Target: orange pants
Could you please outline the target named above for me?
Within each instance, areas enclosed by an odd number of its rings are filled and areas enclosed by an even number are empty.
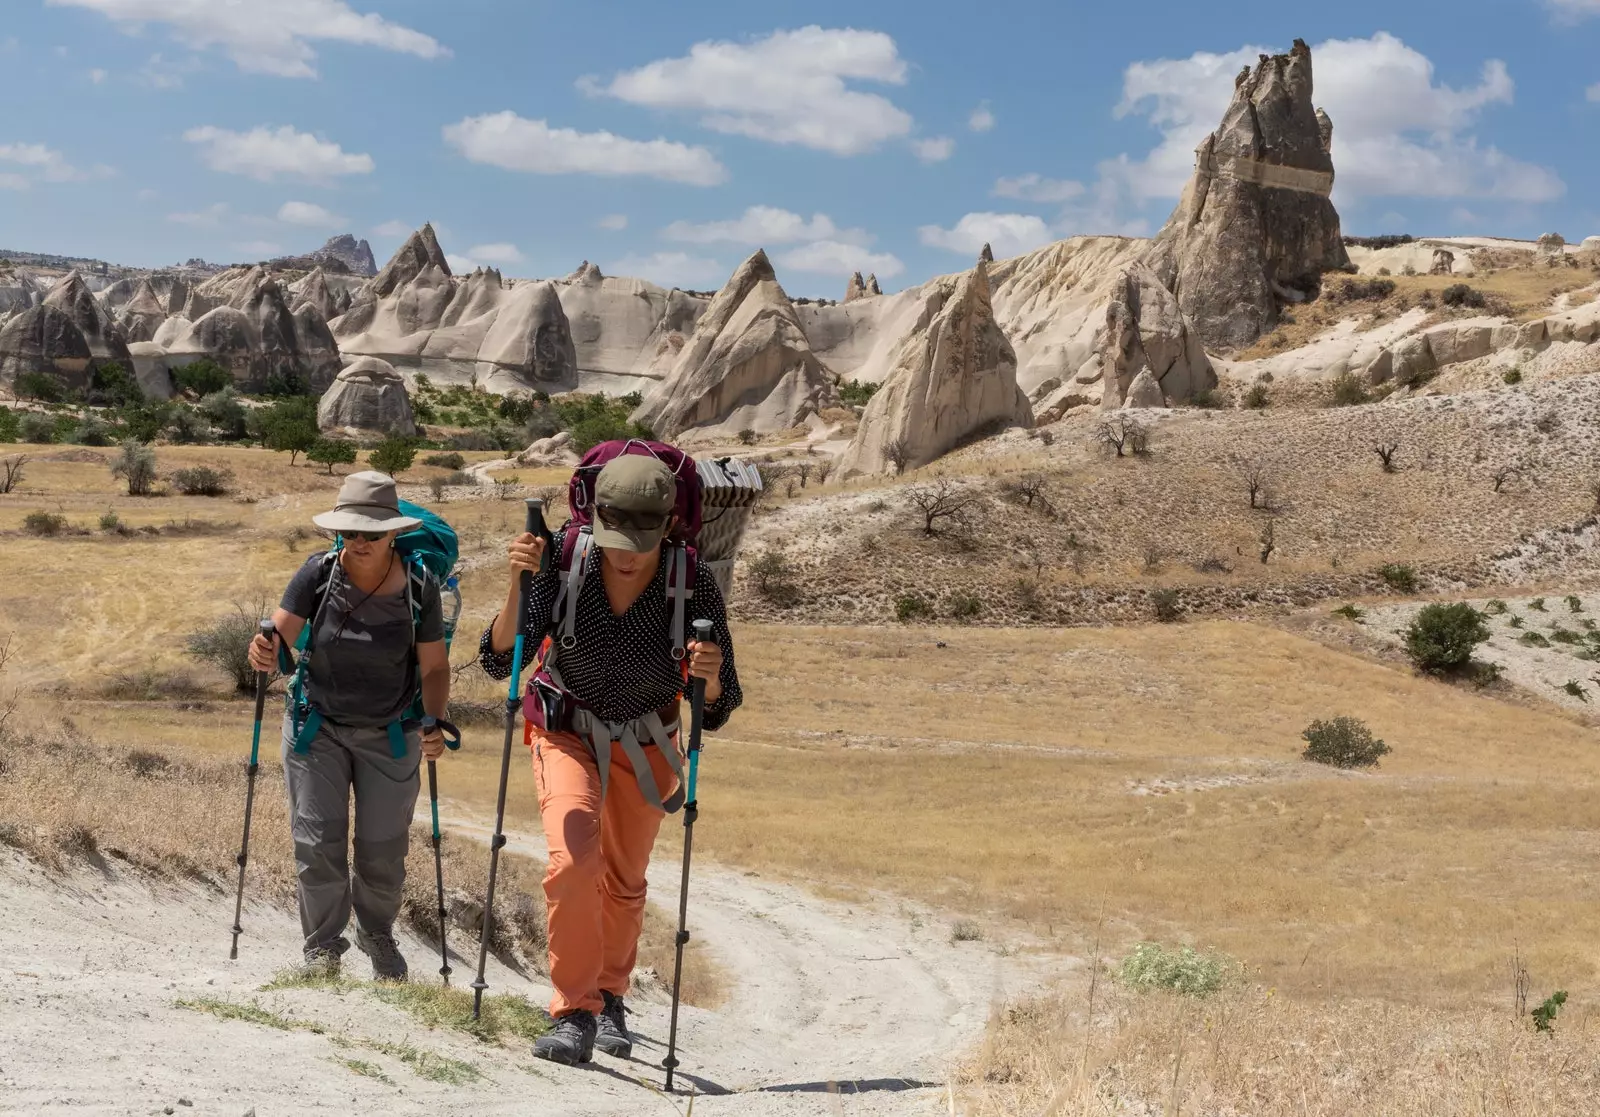
[[[553,995],[549,1010],[554,1017],[580,1009],[598,1013],[603,1006],[601,989],[619,996],[626,994],[635,963],[647,896],[646,868],[664,813],[643,798],[630,763],[620,747],[613,748],[606,796],[602,804],[598,766],[589,748],[576,734],[546,732],[530,727],[534,771],[549,857],[544,887],[548,908],[548,956]],[[644,747],[663,798],[676,787],[675,774],[656,746]]]

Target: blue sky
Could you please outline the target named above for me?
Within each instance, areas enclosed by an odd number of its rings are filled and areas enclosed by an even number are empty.
[[[985,239],[1002,255],[1078,232],[1152,233],[1168,216],[1199,139],[1217,122],[1240,64],[1302,36],[1315,48],[1317,99],[1334,117],[1337,201],[1347,233],[1600,234],[1594,183],[1600,106],[1600,0],[1494,0],[1289,6],[1278,0],[1227,4],[930,3],[548,3],[532,0],[3,0],[0,51],[10,103],[0,130],[0,245],[156,265],[198,256],[222,263],[311,248],[336,231],[368,237],[381,264],[412,226],[431,219],[450,255],[522,275],[562,275],[587,258],[608,270],[696,288],[716,288],[744,255],[764,244],[791,294],[841,295],[849,269],[875,270],[888,290],[965,266]]]

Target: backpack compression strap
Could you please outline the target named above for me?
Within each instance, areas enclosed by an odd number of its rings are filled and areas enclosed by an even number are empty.
[[[575,630],[581,592],[589,573],[591,556],[595,550],[592,532],[580,530],[566,552],[560,573],[561,586],[552,612],[560,615],[560,647],[571,650],[576,644]]]
[[[678,543],[669,550],[667,585],[667,597],[672,608],[671,625],[672,657],[680,662],[686,661],[685,624],[686,602],[694,595],[690,578],[690,564],[687,546]]]

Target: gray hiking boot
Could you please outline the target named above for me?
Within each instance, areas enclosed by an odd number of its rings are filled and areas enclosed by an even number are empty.
[[[299,973],[304,980],[317,983],[334,981],[339,977],[341,965],[341,952],[331,948],[318,948],[306,952]]]
[[[630,1058],[633,1043],[624,1018],[631,1010],[627,1009],[622,997],[602,990],[601,994],[604,1000],[604,1007],[596,1022],[597,1032],[594,1046],[606,1054],[619,1058]]]
[[[588,1063],[592,1060],[597,1028],[595,1016],[586,1010],[575,1010],[556,1019],[553,1031],[535,1041],[533,1051],[534,1057],[568,1065]]]
[[[356,946],[372,960],[374,980],[382,981],[405,982],[408,976],[408,966],[392,935],[386,932],[369,933],[357,930]]]

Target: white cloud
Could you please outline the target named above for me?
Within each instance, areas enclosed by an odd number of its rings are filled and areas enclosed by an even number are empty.
[[[138,191],[137,196],[137,200],[141,202],[148,202],[154,200],[160,196],[158,191],[152,188],[147,187]]]
[[[0,173],[0,189],[22,191],[30,188],[31,183],[25,176],[10,172]]]
[[[216,203],[200,211],[173,213],[167,215],[167,221],[196,228],[218,228],[230,215],[229,206],[225,203]]]
[[[100,68],[96,68],[89,71],[89,77],[92,84],[102,84],[108,76],[108,72]]]
[[[625,214],[611,214],[603,217],[596,223],[599,228],[611,231],[621,231],[627,228],[629,217]]]
[[[311,228],[335,228],[345,226],[349,221],[344,217],[333,213],[318,204],[299,201],[287,201],[278,210],[277,219],[283,223]]]
[[[892,277],[904,271],[904,264],[892,253],[876,253],[860,245],[831,240],[819,240],[782,252],[773,259],[777,268],[841,276],[847,276],[856,271],[875,273],[882,277]]]
[[[965,214],[950,230],[930,224],[919,228],[919,239],[924,245],[975,256],[986,242],[998,258],[1016,255],[1050,242],[1053,238],[1050,227],[1039,216],[1010,213],[977,212]]]
[[[167,62],[160,53],[152,54],[140,71],[141,80],[152,88],[170,90],[181,88],[184,83],[181,69],[191,68]]]
[[[254,0],[227,3],[220,0],[46,0],[49,5],[89,9],[107,16],[130,34],[137,34],[148,24],[166,24],[179,42],[195,49],[220,48],[242,71],[297,78],[316,77],[314,42],[325,41],[371,47],[431,59],[447,56],[449,51],[429,35],[389,21],[374,13],[358,13],[342,0],[275,0],[271,5]]]
[[[474,260],[489,264],[506,265],[523,263],[525,258],[521,251],[513,244],[500,242],[475,246],[469,249],[467,255]]]
[[[508,110],[497,113],[468,118],[444,128],[444,138],[471,161],[529,173],[546,174],[580,173],[611,176],[636,175],[703,186],[725,182],[728,173],[708,149],[665,140],[637,141],[602,131],[586,133],[564,128],[552,128],[543,120],[528,120]]]
[[[380,237],[395,239],[408,237],[415,230],[415,226],[399,220],[391,220],[372,228],[372,235]]]
[[[997,179],[991,192],[994,196],[1049,204],[1065,202],[1084,195],[1086,190],[1082,183],[1074,180],[1059,180],[1046,178],[1036,173],[1029,173],[1013,178],[1002,177]]]
[[[968,126],[971,131],[978,132],[987,132],[995,128],[996,118],[986,102],[972,111],[968,119]]]
[[[184,133],[184,139],[200,148],[202,159],[213,171],[242,175],[262,181],[270,181],[280,176],[323,182],[342,176],[371,173],[375,165],[370,155],[347,153],[337,144],[285,125],[275,129],[261,126],[246,132],[236,132],[211,126],[192,128]]]
[[[248,256],[267,257],[278,255],[283,251],[281,245],[275,242],[259,240],[241,243],[233,246],[235,250]]]
[[[1590,103],[1600,102],[1600,83],[1596,83],[1586,87],[1586,98]]]
[[[1482,223],[1482,217],[1465,207],[1458,207],[1451,209],[1450,219],[1453,224],[1468,227],[1476,227]]]
[[[719,287],[728,277],[731,271],[717,260],[677,251],[655,253],[647,256],[630,254],[601,267],[604,274],[642,278],[663,285],[699,290]]]
[[[589,77],[578,83],[586,92],[612,96],[636,105],[696,112],[707,129],[782,144],[796,144],[841,155],[860,155],[887,140],[910,134],[913,118],[882,95],[849,88],[848,81],[903,85],[907,68],[892,37],[882,32],[823,28],[814,25],[746,42],[707,41],[694,44],[686,57],[659,60],[617,75],[604,85]]]
[[[947,160],[954,153],[955,141],[948,137],[934,137],[932,138],[913,140],[911,146],[917,158],[924,163],[935,163]]]
[[[1565,186],[1553,171],[1509,156],[1492,146],[1480,146],[1470,130],[1486,107],[1512,102],[1515,87],[1503,61],[1485,61],[1477,84],[1460,89],[1436,82],[1431,60],[1393,36],[1381,31],[1368,39],[1330,40],[1314,47],[1315,100],[1332,117],[1337,196],[1491,197],[1526,202],[1547,202],[1564,194]],[[1175,197],[1192,170],[1194,149],[1217,124],[1233,92],[1234,75],[1267,49],[1248,46],[1227,54],[1197,53],[1186,59],[1137,62],[1127,68],[1117,116],[1142,115],[1163,134],[1160,144],[1141,160],[1122,158],[1102,164],[1102,170],[1136,200]]]
[[[480,262],[463,255],[447,254],[446,259],[452,274],[463,275],[472,272],[480,266]]]
[[[63,182],[81,180],[87,176],[72,166],[61,152],[41,144],[0,144],[0,163],[8,163],[26,168],[39,178],[49,182]]]
[[[680,242],[706,244],[722,242],[749,245],[775,244],[829,239],[859,244],[870,243],[872,238],[861,229],[840,230],[826,214],[813,214],[809,221],[801,215],[779,208],[759,205],[748,208],[736,219],[695,224],[677,220],[661,231],[664,238]]]
[[[1600,14],[1600,0],[1545,0],[1547,5],[1561,22],[1572,23],[1580,21],[1585,18]]]

